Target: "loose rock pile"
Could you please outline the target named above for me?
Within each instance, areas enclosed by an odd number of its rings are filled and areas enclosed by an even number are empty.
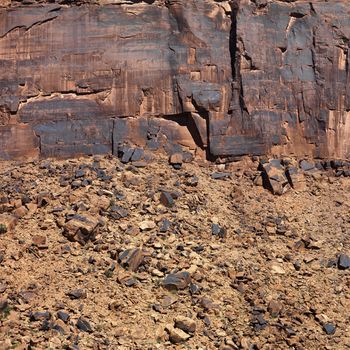
[[[110,157],[97,157],[63,161],[44,161],[27,164],[1,163],[2,182],[0,188],[0,349],[246,349],[345,349],[350,347],[349,317],[350,299],[349,189],[348,164],[332,162],[315,163],[310,161],[244,159],[237,163],[215,165],[199,161],[180,162],[181,157],[149,159],[141,166],[134,150],[128,161]]]

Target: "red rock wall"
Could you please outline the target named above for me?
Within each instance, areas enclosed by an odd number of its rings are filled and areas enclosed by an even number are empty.
[[[53,4],[45,1],[0,1],[0,61],[0,157],[4,159],[46,157],[67,157],[83,154],[116,153],[121,145],[128,143],[152,149],[164,147],[167,151],[182,147],[212,156],[238,156],[246,154],[287,154],[347,158],[350,152],[350,119],[349,53],[350,19],[347,1],[272,1],[262,0],[222,1],[206,0],[132,1],[106,0],[102,1],[57,1]]]

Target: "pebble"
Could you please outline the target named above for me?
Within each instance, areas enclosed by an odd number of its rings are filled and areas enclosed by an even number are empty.
[[[67,323],[70,317],[71,316],[67,313],[63,311],[58,311],[57,314],[58,319],[62,320],[63,322]]]
[[[162,191],[160,197],[160,203],[164,205],[166,207],[171,208],[173,207],[175,203],[173,198],[171,194],[168,192]]]
[[[334,335],[336,331],[336,326],[331,323],[325,323],[323,326],[323,330],[325,331],[327,335]]]
[[[191,282],[191,278],[189,272],[185,271],[184,271],[176,273],[170,274],[169,274],[165,277],[163,281],[163,285],[165,288],[172,289],[185,289]]]
[[[175,319],[175,327],[180,329],[186,332],[187,333],[194,333],[196,330],[196,323],[193,319],[183,316],[177,316]]]
[[[78,329],[84,332],[92,333],[93,332],[92,328],[90,324],[85,318],[81,317],[78,320],[76,325]]]
[[[271,267],[271,272],[274,274],[284,274],[286,273],[282,266],[281,266],[277,264],[273,264]]]
[[[169,335],[169,339],[172,343],[176,344],[181,343],[187,341],[190,337],[190,335],[178,328],[176,328],[172,325],[166,325],[165,329],[168,333]]]
[[[139,225],[140,230],[143,231],[149,231],[155,228],[156,226],[155,222],[150,220],[144,220],[146,221],[142,221]]]
[[[343,253],[339,255],[337,263],[338,268],[342,270],[349,269],[350,267],[350,257],[347,255]]]
[[[139,266],[142,264],[144,257],[143,251],[139,248],[135,248],[131,249],[128,249],[124,251],[119,254],[118,261],[120,265],[129,270],[134,272],[138,270]]]
[[[83,289],[77,289],[75,290],[69,291],[65,294],[68,295],[72,300],[77,299],[83,299],[87,298],[87,292]]]

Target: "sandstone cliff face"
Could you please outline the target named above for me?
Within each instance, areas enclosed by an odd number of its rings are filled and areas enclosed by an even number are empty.
[[[348,158],[350,153],[350,73],[349,64],[350,12],[347,1],[268,1],[264,0],[218,1],[211,0],[125,1],[114,0],[94,1],[5,1],[0,2],[0,87],[0,157],[4,159],[73,156],[81,154],[116,153],[123,144],[128,143],[151,149],[164,148],[168,153],[181,147],[212,157],[252,154],[291,154],[302,156]]]

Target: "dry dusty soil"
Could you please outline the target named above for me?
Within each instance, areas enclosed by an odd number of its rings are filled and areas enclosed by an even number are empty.
[[[303,190],[290,190],[278,197],[254,182],[258,163],[248,159],[222,166],[200,161],[183,164],[180,169],[174,169],[165,157],[159,156],[154,161],[122,164],[119,159],[111,157],[90,157],[72,160],[48,160],[24,164],[9,162],[1,163],[0,204],[0,300],[0,349],[257,349],[350,350],[350,221],[349,212],[350,178],[318,171],[305,175],[307,187]]]

